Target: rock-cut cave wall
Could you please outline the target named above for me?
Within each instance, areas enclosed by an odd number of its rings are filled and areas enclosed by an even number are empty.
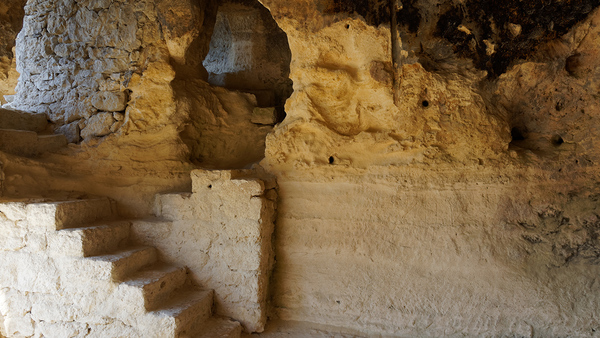
[[[175,77],[168,63],[169,56],[162,38],[157,9],[153,1],[144,1],[133,3],[114,1],[88,1],[78,2],[66,0],[62,1],[29,1],[25,7],[24,26],[17,39],[17,68],[20,74],[16,98],[12,105],[17,108],[46,114],[68,138],[70,142],[78,142],[80,138],[87,140],[117,132],[129,133],[138,130],[150,130],[170,124],[174,118],[173,95],[168,83]]]
[[[598,331],[600,252],[598,212],[598,108],[600,14],[597,1],[509,1],[497,6],[491,1],[402,1],[403,7],[397,11],[398,36],[391,35],[389,2],[375,0],[350,2],[333,0],[262,1],[289,37],[292,59],[290,77],[294,83],[294,92],[286,105],[286,118],[268,137],[264,166],[278,176],[280,200],[275,232],[276,264],[272,286],[274,312],[282,318],[351,327],[368,334],[408,336],[592,336]],[[401,48],[396,56],[391,55],[394,38]]]
[[[7,103],[4,95],[14,95],[18,77],[16,70],[16,61],[13,49],[15,46],[15,40],[18,33],[21,30],[24,13],[23,8],[25,4],[26,0],[7,0],[0,3],[0,105]]]
[[[59,131],[82,143],[75,161],[66,156],[53,160],[73,163],[80,158],[102,159],[85,168],[99,179],[114,182],[124,170],[141,175],[186,172],[190,162],[210,168],[244,167],[263,158],[260,165],[278,178],[279,199],[274,246],[276,261],[270,292],[273,317],[345,326],[367,334],[402,335],[593,336],[599,330],[600,296],[600,244],[598,146],[600,65],[598,57],[600,17],[596,0],[510,1],[495,7],[492,1],[432,0],[406,1],[396,14],[398,34],[392,35],[389,1],[287,0],[261,0],[287,37],[291,55],[289,75],[295,89],[285,106],[286,118],[276,126],[251,122],[258,102],[256,96],[211,86],[203,62],[210,51],[210,42],[218,11],[217,1],[116,1],[28,0],[23,28],[17,42],[17,64],[21,77],[13,107],[47,113]],[[120,204],[149,193],[140,189],[140,179],[133,179],[118,190]],[[96,167],[118,159],[118,169],[100,175]],[[394,40],[401,49],[392,56]]]
[[[47,114],[50,124],[44,132],[66,135],[70,145],[59,154],[49,154],[46,161],[52,164],[50,170],[39,171],[39,163],[28,161],[11,161],[4,165],[6,194],[14,196],[39,195],[67,189],[79,192],[107,195],[130,207],[123,209],[129,214],[147,214],[151,208],[147,198],[158,191],[184,189],[190,184],[188,173],[193,166],[217,169],[245,168],[264,158],[266,135],[271,132],[279,114],[277,107],[262,107],[257,97],[247,87],[244,92],[208,84],[208,73],[202,64],[208,53],[219,6],[223,2],[198,0],[164,1],[82,1],[30,0],[22,9],[23,27],[16,41],[16,65],[21,75],[14,100],[5,107]],[[261,4],[244,1],[254,11],[258,8],[262,21],[268,12]],[[288,44],[278,44],[283,50],[271,49],[282,55],[289,55]],[[264,44],[265,35],[252,35],[249,41]],[[254,59],[258,64],[266,63],[264,52]],[[137,182],[142,186],[130,191],[131,182]],[[288,78],[283,69],[279,75]]]
[[[24,25],[17,42],[17,69],[20,75],[16,96],[10,106],[18,109],[47,114],[57,133],[65,134],[70,142],[103,147],[107,153],[117,146],[121,150],[111,157],[135,156],[140,160],[146,155],[136,155],[148,151],[148,158],[192,162],[208,168],[242,168],[264,158],[265,139],[282,112],[280,107],[292,88],[286,70],[289,66],[289,52],[284,33],[264,33],[277,26],[267,10],[255,0],[223,6],[243,6],[237,16],[251,25],[266,22],[262,34],[249,35],[241,31],[237,33],[251,49],[249,66],[263,78],[249,83],[226,81],[224,89],[208,84],[209,75],[202,63],[208,54],[220,3],[213,1],[144,1],[132,3],[124,1],[29,1],[25,7]],[[256,106],[277,108],[265,121],[253,117]],[[213,55],[210,60],[220,63],[227,55]],[[266,54],[266,46],[270,40],[279,41]],[[160,144],[162,148],[157,155],[153,146]],[[240,77],[240,73],[230,72],[229,76]],[[275,60],[272,53],[283,55]]]
[[[291,56],[285,33],[279,28],[267,9],[256,1],[223,2],[219,7],[213,34],[211,38],[210,50],[203,63],[209,72],[208,82],[214,85],[251,93],[256,95],[259,107],[282,107],[292,91],[292,85],[289,77],[289,68]]]

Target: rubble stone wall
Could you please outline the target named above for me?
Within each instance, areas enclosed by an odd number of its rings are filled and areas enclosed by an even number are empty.
[[[81,130],[81,136],[85,139],[106,135],[118,131],[123,125],[143,129],[169,115],[169,104],[173,101],[168,84],[174,75],[168,64],[168,55],[165,51],[154,1],[144,1],[132,3],[123,1],[42,1],[32,0],[27,3],[23,30],[19,34],[17,44],[17,67],[21,76],[13,106],[23,110],[46,113],[53,122]],[[135,107],[142,101],[151,99],[139,97],[141,86],[146,90],[154,89],[154,93],[162,96],[163,105],[156,99],[154,109],[164,109],[160,114],[150,121]]]

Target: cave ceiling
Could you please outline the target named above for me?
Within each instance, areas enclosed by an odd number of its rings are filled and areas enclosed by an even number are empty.
[[[440,39],[450,47],[456,56],[471,59],[476,67],[487,72],[490,77],[496,77],[504,73],[512,62],[518,59],[526,59],[542,44],[561,37],[572,27],[587,16],[592,10],[600,5],[600,0],[536,0],[532,1],[510,0],[506,1],[480,0],[407,0],[401,2],[401,8],[397,13],[399,29],[404,43],[417,54],[424,52],[422,45],[431,40]],[[390,6],[396,0],[321,0],[319,8],[326,15],[357,14],[363,17],[367,23],[374,26],[390,25]]]

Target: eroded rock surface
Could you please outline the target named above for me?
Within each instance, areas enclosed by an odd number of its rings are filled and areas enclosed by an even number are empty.
[[[506,150],[510,141],[510,131],[503,116],[493,107],[486,103],[486,93],[479,88],[487,75],[465,60],[461,71],[442,74],[428,71],[418,62],[403,64],[399,88],[400,100],[394,105],[392,91],[393,74],[392,67],[390,30],[384,26],[374,27],[355,16],[337,16],[318,19],[321,14],[316,8],[309,5],[297,6],[310,13],[307,23],[291,4],[285,5],[280,3],[273,5],[272,11],[279,24],[288,35],[292,56],[291,78],[294,83],[294,92],[286,106],[287,119],[267,140],[267,163],[275,167],[291,165],[302,167],[327,164],[331,156],[335,163],[364,168],[373,165],[401,164],[443,161],[455,161],[461,163],[476,163],[481,159],[499,158]]]
[[[286,107],[287,118],[267,138],[266,159],[261,163],[277,174],[281,199],[276,226],[276,261],[273,303],[280,318],[349,327],[371,334],[410,336],[432,335],[593,336],[598,328],[598,244],[596,220],[597,198],[597,89],[599,64],[597,57],[599,13],[595,2],[555,2],[542,9],[541,2],[502,4],[500,14],[487,3],[408,1],[399,13],[400,60],[392,59],[387,2],[295,1],[264,1],[288,36],[292,55],[291,77],[295,90]],[[563,16],[559,10],[544,18],[535,14],[565,6],[572,10]],[[399,80],[398,101],[394,105],[393,80]],[[396,79],[392,62],[400,65]],[[553,15],[560,17],[550,28]]]
[[[8,103],[4,95],[14,95],[18,77],[16,70],[16,62],[14,50],[16,37],[21,28],[24,15],[24,6],[27,0],[7,0],[0,3],[0,104]]]
[[[286,118],[273,128],[259,109],[259,97],[208,85],[209,73],[203,66],[220,5],[212,1],[29,1],[21,43],[22,88],[13,104],[48,113],[60,132],[84,143],[38,161],[1,154],[4,191],[14,195],[80,191],[113,196],[122,205],[130,206],[132,215],[144,217],[152,206],[148,198],[158,191],[181,191],[190,186],[187,174],[195,164],[216,169],[248,166],[266,156],[260,164],[278,178],[279,196],[274,242],[276,263],[270,291],[273,317],[348,327],[369,335],[431,336],[594,336],[599,323],[598,162],[598,113],[600,22],[597,1],[509,1],[494,7],[490,1],[405,1],[398,13],[398,35],[391,34],[389,1],[261,0],[286,35],[291,52],[290,76],[295,91],[286,104]],[[181,257],[180,247],[211,249],[198,228],[189,237],[183,232],[195,225],[194,220],[171,226],[143,225],[148,239],[159,241],[171,258]],[[213,209],[206,215],[194,210],[192,219],[214,220],[220,214],[219,194],[209,193],[190,206],[184,195],[177,195],[181,213],[209,204]],[[234,310],[253,320],[262,321],[265,292],[256,292],[256,299]],[[243,270],[258,263],[237,261],[210,271]],[[207,228],[218,242],[229,228],[218,223]],[[252,33],[252,19],[237,22],[237,34]],[[236,297],[233,284],[245,282],[234,278],[224,294]],[[223,255],[223,262],[233,262],[241,251]],[[393,40],[400,44],[400,54],[392,56]],[[202,261],[191,263],[200,272]]]

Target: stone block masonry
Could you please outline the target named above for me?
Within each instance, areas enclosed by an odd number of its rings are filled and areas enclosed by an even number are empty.
[[[159,249],[162,261],[182,263],[188,267],[194,281],[204,288],[214,289],[217,314],[228,316],[240,321],[247,332],[261,332],[266,322],[267,308],[267,291],[273,259],[271,244],[275,212],[275,183],[246,177],[251,173],[247,171],[214,171],[194,170],[192,174],[192,193],[161,194],[156,197],[155,214],[159,219],[134,221],[132,227],[133,236],[140,244],[151,245]]]
[[[155,1],[149,0],[131,2],[117,1],[32,0],[27,2],[23,27],[16,40],[17,69],[20,75],[15,97],[11,105],[27,111],[46,113],[51,121],[56,124],[60,133],[69,134],[62,126],[70,125],[71,134],[75,125],[80,128],[82,139],[87,140],[117,132],[126,122],[141,128],[149,127],[155,119],[139,116],[139,111],[147,109],[139,100],[140,88],[136,87],[142,77],[145,82],[150,76],[143,77],[149,69],[161,68],[157,77],[152,80],[154,95],[161,97],[167,104],[171,101],[169,83],[172,79],[167,54],[161,54],[164,49]],[[170,109],[163,107],[162,113],[167,116]],[[78,142],[79,138],[75,136],[71,141]],[[164,121],[156,123],[162,126]]]
[[[161,337],[214,337],[213,332],[229,337],[239,337],[241,325],[228,319],[212,317],[213,290],[202,290],[191,283],[184,267],[157,262],[158,252],[154,247],[132,245],[130,238],[130,221],[115,221],[115,204],[106,198],[49,202],[16,201],[0,203],[0,300],[0,337]]]

